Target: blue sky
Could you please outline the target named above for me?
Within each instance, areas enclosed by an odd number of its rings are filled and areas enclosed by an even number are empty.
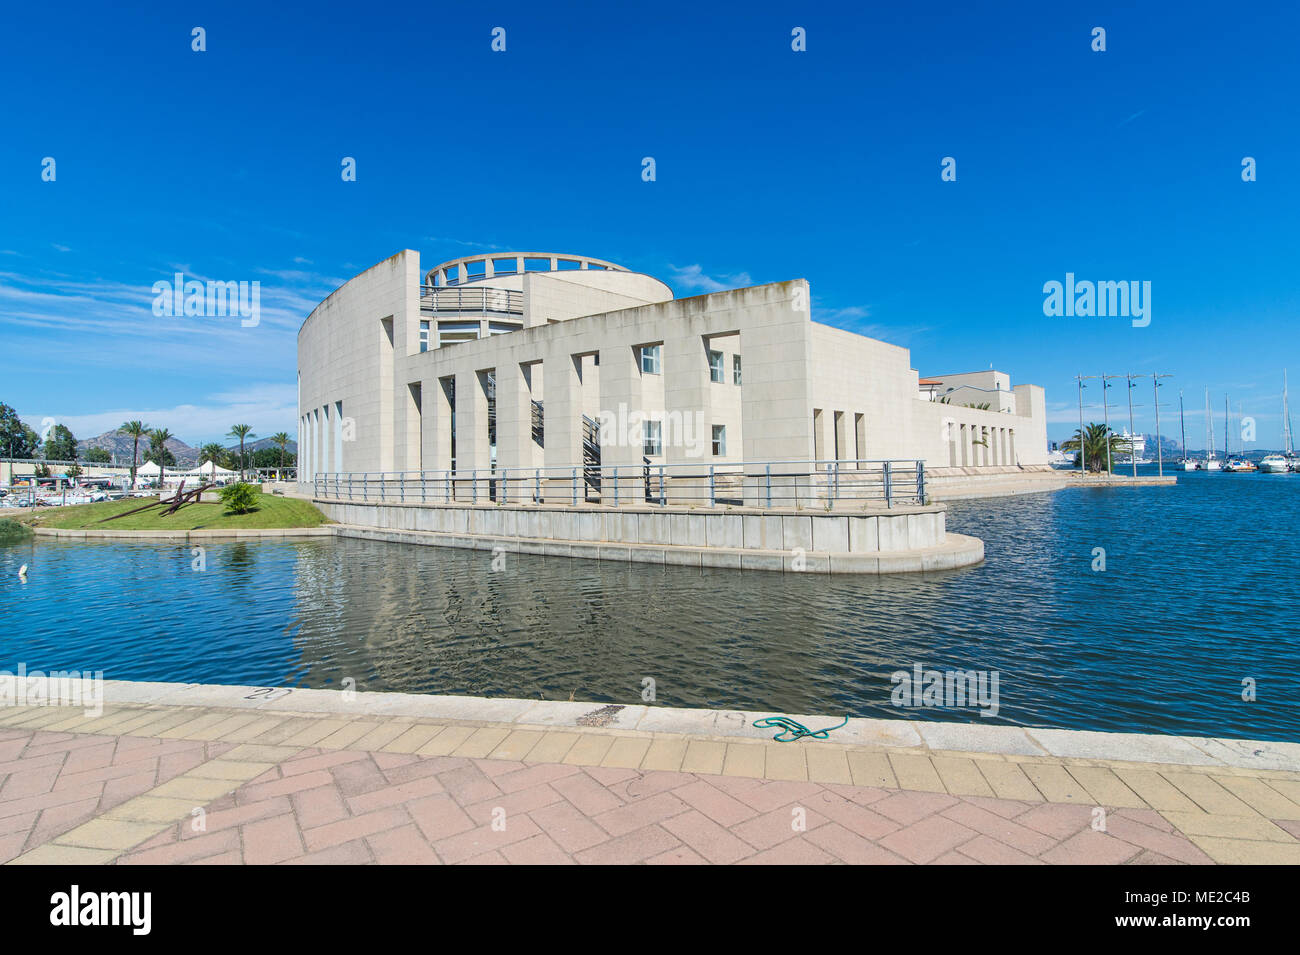
[[[1203,389],[1209,386],[1221,435],[1223,394],[1258,422],[1259,446],[1278,446],[1283,367],[1300,383],[1300,126],[1297,122],[1300,16],[1293,4],[746,4],[734,15],[695,4],[450,5],[406,4],[76,4],[7,8],[0,36],[0,397],[33,424],[55,417],[86,438],[135,416],[169,427],[191,445],[218,438],[237,420],[263,435],[293,428],[296,330],[313,305],[343,281],[405,246],[421,251],[423,266],[476,251],[548,250],[600,256],[668,280],[680,295],[806,276],[813,286],[814,318],[907,346],[922,376],[995,367],[1047,389],[1050,437],[1065,437],[1077,418],[1074,374],[1171,372],[1162,391],[1162,430],[1177,430],[1177,389],[1189,396],[1189,444],[1203,431]],[[262,322],[244,329],[236,318],[155,318],[151,286],[180,269],[188,278],[261,282]],[[1126,318],[1045,317],[1043,283],[1077,278],[1152,282],[1151,325],[1135,329]],[[1140,429],[1153,430],[1149,386],[1136,393]],[[343,156],[357,158],[357,182],[341,181]],[[207,52],[191,51],[192,27],[206,28]],[[955,157],[957,181],[941,182],[940,160]],[[791,51],[793,27],[807,29],[807,52]],[[1257,159],[1257,182],[1241,181],[1244,156]],[[657,181],[641,181],[644,156],[656,158]],[[495,26],[506,28],[506,52],[489,49]],[[1107,29],[1105,53],[1090,49],[1095,26]],[[56,159],[56,181],[41,181],[41,160]]]

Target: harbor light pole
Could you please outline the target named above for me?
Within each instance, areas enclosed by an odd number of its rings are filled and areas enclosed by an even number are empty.
[[[1078,382],[1079,390],[1079,431],[1080,469],[1081,475],[1086,475],[1086,447],[1085,434],[1083,420],[1083,412],[1082,391],[1087,386],[1083,385],[1083,380],[1093,378],[1096,376],[1087,376],[1077,375],[1076,378]]]
[[[1165,377],[1171,377],[1171,375],[1165,375],[1153,373],[1153,396],[1155,404],[1155,415],[1158,461],[1158,475],[1163,477],[1163,461],[1160,432],[1158,388],[1161,387],[1159,379]]]
[[[1129,449],[1132,472],[1132,477],[1136,479],[1136,459],[1134,448],[1133,440],[1135,436],[1134,429],[1132,395],[1132,390],[1135,386],[1132,380],[1134,376],[1130,374],[1126,376],[1128,387],[1129,429]]]
[[[1104,425],[1105,427],[1104,439],[1106,446],[1107,472],[1108,477],[1112,475],[1113,471],[1110,436],[1108,420],[1108,398],[1106,391],[1110,386],[1108,378],[1120,376],[1108,376],[1104,374],[1098,377],[1102,378],[1103,388]]]

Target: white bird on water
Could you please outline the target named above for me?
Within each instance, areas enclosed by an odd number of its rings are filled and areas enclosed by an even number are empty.
[[[25,582],[27,574],[27,565],[24,564],[19,568],[18,577]]]

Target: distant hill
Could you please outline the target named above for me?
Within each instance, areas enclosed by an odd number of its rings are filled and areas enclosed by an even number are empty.
[[[256,451],[268,448],[274,449],[278,451],[278,445],[274,444],[269,437],[264,437],[251,442],[246,442],[245,447],[245,451]],[[286,444],[286,450],[288,454],[296,455],[297,451],[296,441],[292,439]],[[232,444],[228,445],[228,449],[238,453],[239,445],[237,441]]]
[[[78,457],[83,459],[88,449],[97,447],[107,449],[116,462],[129,465],[132,458],[134,438],[119,430],[114,430],[95,437],[78,441]],[[164,444],[173,454],[179,467],[190,468],[197,464],[198,451],[178,438],[172,437]],[[141,437],[139,447],[139,454],[141,461],[149,444],[148,437]]]

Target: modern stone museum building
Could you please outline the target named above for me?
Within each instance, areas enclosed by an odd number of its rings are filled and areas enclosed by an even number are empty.
[[[299,480],[359,472],[436,472],[543,475],[549,480],[597,462],[601,470],[717,465],[743,470],[767,461],[821,472],[832,461],[849,470],[883,458],[923,461],[926,469],[989,470],[1047,464],[1044,391],[995,371],[921,377],[906,349],[815,322],[808,281],[799,279],[676,300],[664,282],[604,260],[555,253],[478,255],[444,262],[422,275],[417,251],[404,250],[353,278],[317,306],[300,329],[298,346]]]

